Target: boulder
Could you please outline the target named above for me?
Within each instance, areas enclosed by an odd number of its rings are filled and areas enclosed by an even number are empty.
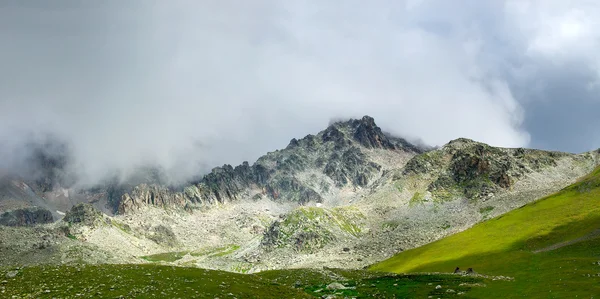
[[[326,288],[329,290],[343,290],[347,288],[342,284],[338,282],[333,282],[333,283],[328,284]]]
[[[34,226],[32,225],[51,223],[54,221],[52,214],[49,210],[37,207],[27,207],[29,208],[24,208],[7,211],[3,212],[0,216],[0,225],[9,226]]]
[[[92,227],[98,225],[103,222],[103,214],[99,211],[92,205],[87,203],[79,203],[71,208],[69,211],[67,211],[62,221],[71,224],[79,224]]]

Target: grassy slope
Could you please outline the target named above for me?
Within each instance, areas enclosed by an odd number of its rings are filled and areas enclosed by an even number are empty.
[[[600,244],[600,240],[596,232],[600,227],[600,167],[578,182],[555,194],[498,217],[477,225],[466,231],[412,250],[407,251],[371,267],[371,270],[395,272],[451,272],[457,266],[463,269],[471,267],[479,273],[510,276],[516,279],[512,282],[495,282],[479,294],[475,291],[470,294],[487,298],[496,297],[524,297],[555,298],[600,294]],[[537,253],[534,252],[554,245],[574,240],[578,241],[572,244]],[[578,239],[586,236],[590,238]]]
[[[89,266],[47,266],[29,267],[22,269],[14,279],[8,279],[0,285],[0,298],[50,298],[121,298],[176,298],[307,298],[312,297],[300,290],[285,286],[273,284],[269,281],[255,276],[219,271],[190,268],[150,265],[101,265]]]
[[[333,269],[325,270],[303,269],[268,271],[257,274],[243,274],[194,268],[186,268],[148,264],[146,265],[115,265],[39,266],[20,269],[16,277],[0,281],[0,298],[239,298],[319,298],[330,295],[355,298],[425,298],[431,296],[438,298],[467,298],[471,291],[481,287],[488,280],[478,277],[465,277],[453,275],[398,275],[386,273],[376,273],[363,270],[347,270]],[[334,281],[343,284],[343,289],[328,289],[327,286]],[[4,270],[0,269],[0,275],[5,276]]]
[[[404,275],[357,270],[329,269],[325,270],[309,269],[290,269],[286,270],[276,270],[261,272],[256,275],[280,284],[302,289],[308,294],[321,298],[325,298],[330,295],[336,296],[335,298],[463,298],[470,298],[470,293],[475,289],[480,288],[490,280],[479,277],[460,276],[447,274],[435,274],[431,275],[417,274],[408,274]],[[346,289],[338,290],[327,289],[328,284],[339,281]]]

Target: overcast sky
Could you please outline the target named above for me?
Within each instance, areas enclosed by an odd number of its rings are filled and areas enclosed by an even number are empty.
[[[83,172],[93,178],[114,167],[127,168],[148,161],[155,161],[180,176],[225,163],[238,164],[244,160],[253,161],[263,153],[287,146],[288,140],[324,129],[332,118],[355,118],[370,114],[385,131],[410,138],[418,138],[431,145],[441,145],[456,137],[466,137],[498,146],[531,147],[580,153],[600,147],[600,5],[597,1],[527,0],[503,1],[459,0],[327,1],[276,0],[202,1],[5,1],[0,1],[0,136],[5,144],[20,144],[33,132],[37,137],[50,132],[68,141]],[[5,160],[17,159],[4,153]]]

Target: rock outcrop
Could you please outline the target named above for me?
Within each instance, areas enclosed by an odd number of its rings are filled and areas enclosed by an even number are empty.
[[[277,221],[273,222],[264,234],[262,242],[262,246],[267,250],[272,250],[276,248],[290,248],[295,251],[304,252],[312,252],[319,249],[336,240],[342,239],[359,237],[362,233],[362,225],[364,221],[364,217],[358,210],[347,208],[343,208],[327,209],[315,207],[302,207],[287,214]]]
[[[368,116],[364,116],[361,120],[356,120],[352,121],[352,126],[354,127],[354,131],[353,138],[365,147],[370,148],[376,148],[395,149],[396,145],[391,141],[389,137],[385,135],[382,131],[375,123],[374,119]]]
[[[471,199],[482,197],[492,194],[500,189],[510,189],[514,183],[527,174],[547,168],[556,166],[557,160],[570,154],[563,153],[519,148],[513,149],[494,147],[467,139],[461,138],[450,142],[441,148],[416,156],[408,162],[403,172],[404,175],[412,175],[429,176],[435,178],[428,187],[428,191],[440,197],[464,196]]]
[[[74,206],[68,211],[66,213],[62,221],[71,225],[75,224],[87,226],[92,227],[96,226],[104,222],[104,215],[90,204],[81,203]]]
[[[0,225],[9,226],[30,226],[40,224],[52,223],[54,220],[51,212],[46,209],[41,208],[37,207],[27,207],[3,212],[0,216]]]
[[[188,197],[188,193],[178,192],[174,192],[166,187],[165,186],[142,184],[133,188],[133,190],[123,195],[121,199],[118,212],[123,214],[129,211],[138,209],[143,206],[148,205],[152,206],[165,207],[171,206],[175,207],[179,206],[180,207],[184,206],[187,200],[191,202],[195,200],[194,193],[189,193],[192,196]]]

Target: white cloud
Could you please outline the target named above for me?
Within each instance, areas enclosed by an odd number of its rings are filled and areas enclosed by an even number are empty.
[[[597,29],[600,25],[600,4],[596,1],[528,1],[512,0],[506,2],[505,11],[508,23],[514,24],[514,30],[522,36],[527,57],[539,65],[548,64],[555,67],[569,67],[569,65],[580,64],[597,75],[591,85],[596,84],[600,78],[600,59],[599,55],[600,45],[600,33]]]
[[[2,45],[8,54],[0,60],[10,66],[0,71],[0,79],[11,76],[18,84],[0,90],[1,125],[56,130],[74,143],[76,155],[88,175],[95,178],[111,167],[129,168],[142,161],[155,160],[169,169],[173,175],[185,176],[197,170],[197,161],[209,166],[252,160],[267,151],[286,146],[287,140],[323,129],[331,117],[360,117],[366,114],[372,115],[384,130],[401,135],[420,138],[429,143],[439,145],[458,137],[467,137],[501,146],[527,146],[530,137],[522,127],[523,111],[502,75],[497,70],[499,57],[489,40],[475,9],[458,9],[442,2],[420,1],[343,2],[331,1],[299,2],[282,1],[154,2],[153,6],[141,1],[134,5],[114,2],[109,6],[84,13],[76,9],[64,10],[60,19],[42,9],[22,11],[11,21],[20,26],[0,26],[0,37],[11,38],[13,45]],[[550,51],[556,41],[544,41],[543,24],[523,25],[542,41],[536,51]],[[586,27],[570,26],[571,39],[587,33]],[[77,28],[71,34],[51,27]],[[517,12],[511,13],[520,18],[526,13]]]

